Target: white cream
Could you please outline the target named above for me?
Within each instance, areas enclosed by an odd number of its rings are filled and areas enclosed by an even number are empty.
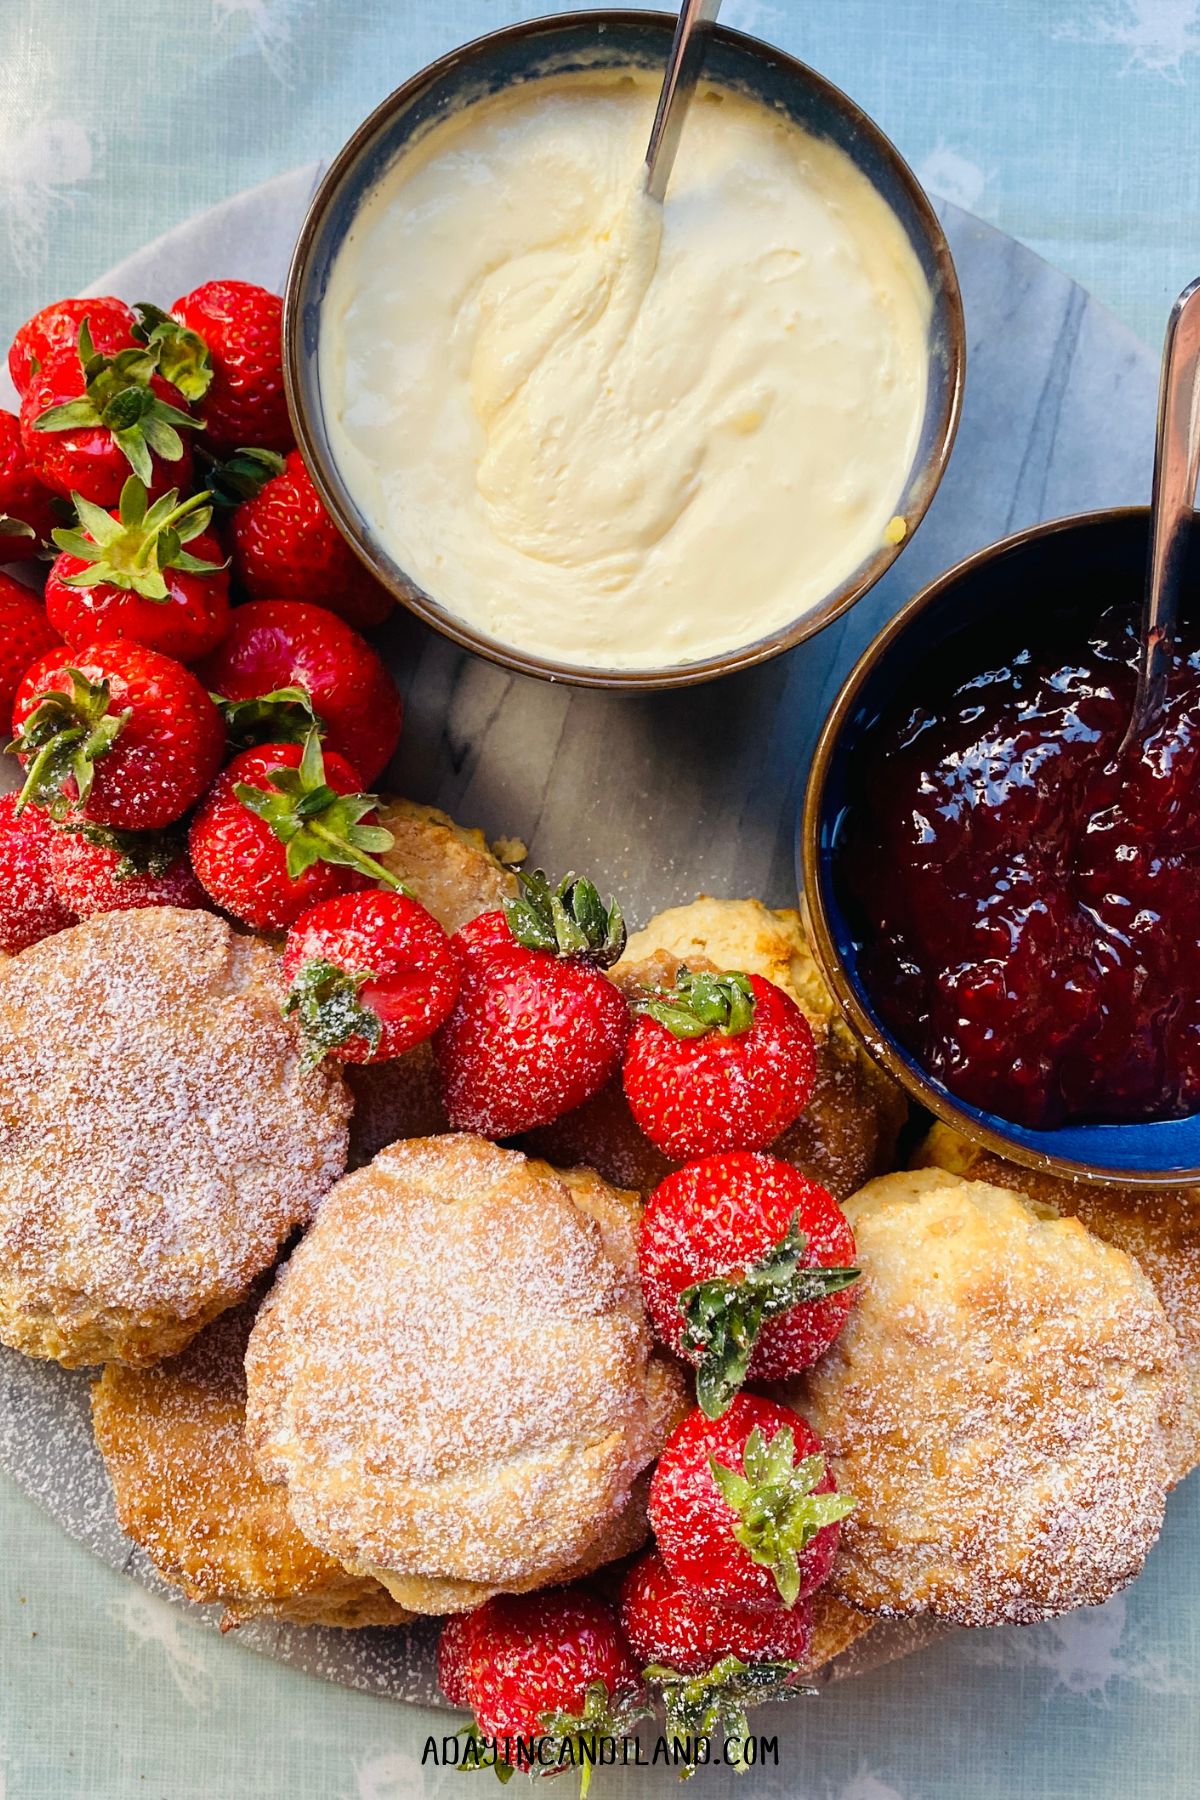
[[[506,91],[436,125],[385,174],[362,208],[333,267],[321,322],[320,375],[330,437],[343,477],[381,543],[404,571],[451,612],[503,643],[574,665],[636,669],[703,659],[755,641],[811,609],[878,547],[891,521],[916,449],[925,401],[930,290],[891,210],[843,153],[754,102],[711,88],[696,96],[664,208],[642,195],[638,179],[657,89],[649,76],[614,73],[553,78]]]

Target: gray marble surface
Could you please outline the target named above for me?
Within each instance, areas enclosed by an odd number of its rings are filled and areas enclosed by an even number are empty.
[[[1019,526],[1084,508],[1144,499],[1149,487],[1156,381],[1153,359],[1130,333],[1072,282],[1013,241],[951,205],[941,208],[960,274],[969,338],[965,412],[949,471],[924,523],[887,577],[840,622],[775,663],[700,688],[644,698],[578,690],[514,676],[459,650],[404,614],[385,629],[384,646],[408,700],[407,724],[392,786],[490,832],[525,837],[535,858],[553,871],[579,866],[619,893],[632,922],[702,891],[758,895],[774,904],[794,903],[793,846],[795,815],[813,739],[845,671],[879,625],[917,588],[960,556]],[[87,1377],[0,1351],[0,1465],[76,1538],[150,1589],[171,1598],[144,1557],[121,1537],[88,1423]],[[216,272],[280,284],[316,166],[276,179],[181,227],[99,279],[93,289],[168,304],[175,295]],[[430,1696],[428,1634],[304,1632],[263,1624],[244,1627],[239,1640],[332,1680],[414,1699]]]

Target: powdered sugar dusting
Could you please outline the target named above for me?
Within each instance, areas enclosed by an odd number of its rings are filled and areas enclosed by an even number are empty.
[[[336,1076],[301,1073],[295,1033],[280,1017],[275,955],[207,914],[157,909],[101,916],[30,949],[0,970],[0,1334],[20,1347],[79,1363],[114,1355],[137,1361],[176,1350],[205,1318],[238,1298],[345,1165],[348,1099]]]
[[[284,1479],[301,1530],[336,1556],[403,1576],[500,1584],[545,1582],[574,1564],[619,1519],[636,1477],[658,1450],[678,1408],[679,1384],[652,1351],[636,1277],[630,1201],[593,1177],[567,1178],[481,1140],[454,1136],[399,1143],[336,1188],[260,1314],[247,1356],[249,1440],[268,1479]]]
[[[844,1526],[835,1588],[843,1597],[892,1614],[928,1611],[963,1624],[1030,1623],[1106,1599],[1135,1576],[1162,1526],[1180,1387],[1180,1357],[1173,1335],[1146,1278],[1124,1254],[999,1188],[929,1171],[881,1178],[848,1205],[865,1280],[843,1335],[803,1384],[803,1405],[822,1436],[839,1480],[860,1502]]]

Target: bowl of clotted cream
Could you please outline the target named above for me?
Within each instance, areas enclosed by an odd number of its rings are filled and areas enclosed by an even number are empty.
[[[964,369],[963,313],[951,255],[929,200],[892,145],[856,105],[812,70],[752,37],[716,28],[663,205],[644,193],[643,158],[674,23],[670,15],[606,10],[538,19],[496,32],[442,58],[401,87],[366,120],[330,166],[312,202],[290,270],[284,319],[289,396],[300,444],[325,502],[365,564],[412,610],[458,643],[519,671],[588,685],[643,689],[689,684],[763,660],[811,636],[865,593],[901,551],[937,490],[957,425]]]

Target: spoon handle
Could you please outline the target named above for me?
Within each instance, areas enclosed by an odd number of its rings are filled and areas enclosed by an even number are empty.
[[[658,102],[647,151],[645,185],[647,194],[659,203],[663,201],[680,140],[686,115],[702,66],[707,35],[718,14],[721,0],[683,0]]]
[[[1155,728],[1161,708],[1173,648],[1181,579],[1193,517],[1200,462],[1200,279],[1196,279],[1178,296],[1169,318],[1163,352],[1151,510],[1151,535],[1142,618],[1137,694],[1127,742],[1144,739]]]

